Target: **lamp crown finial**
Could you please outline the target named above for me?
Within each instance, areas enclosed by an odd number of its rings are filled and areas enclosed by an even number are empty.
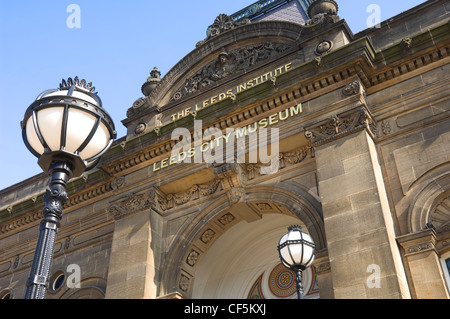
[[[302,231],[302,227],[299,225],[292,225],[288,227],[288,230],[291,231]]]
[[[68,89],[74,86],[83,90],[91,93],[96,94],[95,89],[96,88],[92,86],[92,82],[86,83],[88,82],[84,79],[80,80],[78,76],[76,76],[73,80],[70,76],[67,80],[67,82],[64,78],[59,86],[60,89]]]

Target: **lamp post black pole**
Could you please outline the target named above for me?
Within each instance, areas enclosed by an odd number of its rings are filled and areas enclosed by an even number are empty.
[[[299,268],[297,267],[293,269],[296,275],[296,283],[297,295],[298,299],[303,299],[303,291],[302,274],[302,270]]]
[[[25,299],[45,299],[48,286],[48,279],[51,268],[53,257],[56,237],[62,216],[62,208],[68,198],[66,191],[66,185],[72,174],[72,169],[67,162],[62,161],[58,161],[51,164],[49,172],[51,175],[49,186],[44,196],[45,202],[45,206],[42,212],[43,218],[40,224],[40,230],[35,253],[27,283],[27,287],[25,295]]]

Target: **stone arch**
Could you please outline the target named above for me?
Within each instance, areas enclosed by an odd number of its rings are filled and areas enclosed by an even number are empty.
[[[282,214],[293,217],[310,233],[316,244],[316,251],[326,249],[326,241],[321,206],[316,197],[311,194],[305,189],[297,184],[289,182],[283,182],[273,186],[257,186],[241,189],[245,194],[239,202],[231,204],[228,194],[223,194],[201,210],[198,216],[194,219],[180,231],[179,239],[170,249],[167,256],[165,265],[161,266],[164,271],[161,278],[160,296],[176,292],[180,293],[185,297],[190,297],[192,292],[192,284],[195,279],[196,266],[217,239],[232,227],[243,221],[251,222],[262,218],[263,214]]]
[[[447,163],[437,167],[425,174],[413,184],[407,197],[410,202],[408,209],[408,232],[413,233],[429,227],[436,227],[437,232],[450,230],[450,220],[443,220],[450,217],[450,210],[447,209],[447,203],[450,198],[450,164]],[[433,225],[428,224],[431,222]]]

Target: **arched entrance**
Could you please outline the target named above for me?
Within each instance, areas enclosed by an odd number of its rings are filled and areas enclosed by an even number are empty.
[[[274,186],[257,186],[241,189],[240,200],[231,203],[229,195],[225,193],[211,201],[209,205],[202,208],[200,213],[180,230],[174,243],[168,253],[162,276],[160,295],[167,295],[176,292],[187,298],[254,298],[259,296],[264,298],[291,297],[295,298],[295,291],[290,292],[291,286],[283,287],[290,279],[290,274],[284,272],[285,268],[276,268],[280,263],[277,250],[278,241],[287,231],[288,226],[298,224],[313,237],[318,251],[326,248],[325,234],[320,205],[316,197],[297,184],[282,182]],[[305,275],[306,284],[305,291],[313,295],[317,290],[313,272],[308,270]],[[279,282],[272,278],[279,278]]]
[[[287,226],[294,224],[301,224],[298,219],[292,216],[277,214],[265,214],[260,220],[250,223],[243,221],[234,226],[225,233],[213,244],[199,264],[196,270],[196,275],[192,291],[192,298],[197,299],[222,299],[235,298],[239,299],[254,298],[262,299],[285,298],[296,298],[295,281],[294,274],[281,265],[278,255],[277,246],[279,239],[287,232]],[[304,274],[304,284],[306,293],[310,292],[308,297],[318,297],[318,289],[310,286],[315,284],[312,270],[308,269]]]

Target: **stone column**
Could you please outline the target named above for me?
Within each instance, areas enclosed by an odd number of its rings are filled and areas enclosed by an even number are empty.
[[[410,274],[412,278],[413,292],[414,297],[420,299],[449,299],[450,297],[445,287],[445,280],[438,254],[436,250],[436,235],[433,229],[427,229],[418,232],[398,237],[398,241],[403,248]]]
[[[318,280],[319,287],[320,293],[320,299],[334,299],[333,285],[332,283],[331,270],[329,258],[327,252],[323,251],[324,252],[317,252],[314,264],[315,269]]]
[[[162,218],[154,208],[154,192],[145,192],[133,193],[121,198],[110,206],[109,211],[114,214],[115,223],[108,275],[106,297],[108,299],[153,299],[157,297],[157,289],[159,282],[159,264],[160,248],[162,237]]]
[[[358,107],[308,128],[306,134],[315,150],[319,189],[322,204],[334,295],[336,299],[347,298],[353,299],[364,298],[410,298],[404,269],[396,242],[392,218],[375,145],[372,139],[375,125],[368,109],[363,105]]]

